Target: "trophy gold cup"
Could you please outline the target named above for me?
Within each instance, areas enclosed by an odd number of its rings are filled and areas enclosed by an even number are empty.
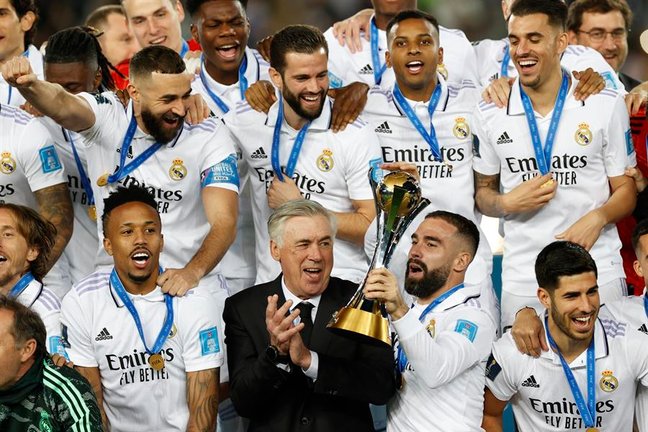
[[[403,234],[414,218],[429,204],[429,200],[421,197],[421,191],[418,182],[414,177],[403,171],[396,171],[386,174],[380,181],[376,181],[376,168],[372,168],[369,173],[369,180],[373,190],[376,212],[377,241],[369,269],[388,267],[395,248]],[[383,304],[377,301],[365,299],[363,291],[369,271],[348,304],[337,311],[327,325],[330,330],[339,334],[372,343],[384,343],[391,346],[391,340],[386,310]]]

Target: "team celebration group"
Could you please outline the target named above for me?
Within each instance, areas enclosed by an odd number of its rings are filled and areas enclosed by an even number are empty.
[[[445,28],[412,0],[372,0],[372,6],[324,31],[308,25],[289,25],[250,49],[247,0],[127,0],[95,10],[84,25],[60,30],[39,49],[32,44],[39,14],[36,0],[0,0],[0,431],[223,431],[228,432],[503,431],[503,410],[510,403],[518,431],[648,431],[648,277],[648,176],[646,103],[648,86],[622,73],[633,16],[626,0],[502,0],[506,39],[470,42],[461,30]],[[389,266],[369,265],[380,230],[372,186],[391,171],[403,171],[416,180],[429,205],[414,216],[395,245]],[[391,344],[349,337],[326,328],[335,312],[348,303],[360,285],[365,301],[378,301],[389,321]],[[493,289],[493,257],[481,219],[497,223],[503,239],[501,302]],[[182,39],[181,22],[191,22],[191,40]]]

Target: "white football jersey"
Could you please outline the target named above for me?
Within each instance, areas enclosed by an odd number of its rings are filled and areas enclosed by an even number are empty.
[[[368,179],[369,168],[381,164],[380,149],[377,137],[366,122],[359,118],[343,131],[335,133],[330,129],[331,115],[331,101],[326,97],[322,114],[311,122],[295,167],[293,178],[304,198],[315,200],[331,212],[354,212],[352,200],[372,200],[373,196]],[[269,237],[267,231],[267,221],[272,211],[267,203],[267,191],[274,177],[271,159],[274,127],[278,116],[278,102],[273,105],[268,114],[256,112],[247,103],[243,102],[222,119],[226,126],[219,129],[216,142],[232,141],[241,150],[252,192],[252,205],[255,227],[257,274],[256,284],[275,279],[280,271],[279,265],[269,254]],[[357,282],[362,279],[368,267],[362,248],[344,240],[336,239],[334,249],[335,260],[332,275]],[[282,168],[286,166],[298,132],[290,127],[283,118],[279,151],[279,161]]]
[[[484,303],[480,295],[481,287],[467,284],[442,302],[420,322],[419,318],[427,306],[415,303],[406,315],[392,324],[398,336],[394,347],[403,349],[408,361],[403,372],[403,386],[389,402],[387,407],[388,421],[387,429],[394,432],[424,431],[428,432],[465,431],[480,431],[483,410],[484,368],[498,325],[491,318],[497,311],[492,304]]]
[[[538,359],[518,352],[509,331],[499,341],[495,342],[486,369],[486,384],[496,398],[502,401],[511,401],[518,429],[525,431],[550,431],[585,430],[586,426],[580,415],[558,355],[551,350],[543,352]],[[595,350],[595,378],[596,400],[595,427],[603,431],[632,431],[632,426],[635,397],[638,385],[645,388],[648,384],[648,336],[628,327],[626,323],[601,317],[597,320],[594,334]],[[587,349],[582,354],[571,362],[569,366],[584,397],[587,401]]]
[[[330,84],[333,88],[342,87],[354,82],[363,82],[371,86],[375,85],[374,70],[371,51],[371,42],[361,37],[362,50],[352,54],[346,45],[342,47],[333,35],[333,30],[331,26],[324,34],[328,43],[329,53],[329,59],[328,63]],[[465,78],[478,83],[478,76],[473,48],[462,30],[450,29],[440,26],[439,29],[441,46],[444,50],[444,64],[439,68],[447,73],[447,81],[460,84]],[[379,41],[378,46],[381,65],[385,65],[385,52],[387,48],[386,31],[378,29],[378,35]],[[393,69],[387,68],[382,76],[380,87],[387,89],[391,89],[395,81]]]
[[[588,212],[603,205],[610,196],[608,177],[622,176],[626,167],[635,165],[636,157],[632,143],[627,111],[622,94],[606,88],[597,95],[590,96],[584,103],[572,97],[576,82],[573,78],[556,134],[550,167],[554,179],[558,184],[556,195],[550,202],[537,211],[511,215],[504,217],[504,256],[502,278],[504,291],[535,298],[536,285],[533,265],[540,250]],[[480,103],[473,119],[474,147],[474,170],[485,175],[500,175],[502,192],[507,193],[524,181],[540,175],[529,129],[522,105],[518,80],[513,85],[508,108],[498,108],[493,104]],[[619,250],[621,245],[615,224],[605,226],[590,252],[597,264],[599,286],[624,276]],[[535,113],[541,141],[545,143],[552,112],[543,117]]]
[[[184,124],[184,128],[174,140],[160,148],[157,152],[131,173],[117,183],[100,187],[96,180],[105,174],[113,173],[118,166],[122,144],[132,116],[132,103],[126,110],[113,93],[108,92],[96,95],[84,93],[80,94],[89,104],[95,114],[96,120],[95,125],[82,133],[88,167],[99,217],[97,227],[99,238],[103,238],[100,217],[103,213],[103,200],[119,186],[141,185],[149,189],[158,203],[158,208],[165,234],[165,246],[162,252],[163,261],[171,268],[183,268],[197,251],[210,228],[203,207],[201,192],[204,187],[218,187],[238,192],[238,176],[235,151],[231,144],[217,141],[215,135],[217,119],[209,119],[195,126]],[[127,151],[126,165],[156,142],[138,127],[133,140]],[[110,265],[111,261],[101,247],[98,265]],[[216,273],[212,271],[210,281]]]
[[[0,104],[5,105],[9,105],[17,107],[23,105],[26,101],[16,88],[12,88],[4,79],[0,73]],[[28,58],[33,72],[40,80],[44,79],[43,66],[43,55],[34,45],[30,45],[23,55]]]
[[[173,297],[174,319],[172,329],[161,351],[165,361],[164,369],[157,371],[149,366],[147,353],[132,317],[109,282],[110,272],[95,272],[73,287],[63,301],[61,320],[67,350],[71,360],[78,366],[99,368],[103,390],[104,408],[113,431],[140,431],[145,424],[148,430],[185,431],[189,417],[186,382],[186,373],[221,367],[223,363],[223,346],[221,315],[214,298],[201,287],[190,291],[184,297]],[[150,349],[161,330],[167,312],[163,294],[159,287],[147,295],[129,295],[142,321],[143,332]]]

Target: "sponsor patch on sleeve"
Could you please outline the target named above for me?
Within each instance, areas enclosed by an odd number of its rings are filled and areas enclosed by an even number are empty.
[[[213,327],[208,329],[200,331],[199,336],[201,347],[201,354],[202,356],[219,353],[220,349],[218,338],[217,327]]]
[[[489,357],[487,362],[485,371],[486,377],[492,381],[494,381],[501,371],[502,370],[496,359],[494,357],[492,352]]]
[[[69,358],[65,349],[64,344],[62,337],[58,336],[50,336],[49,339],[49,350],[50,354],[58,354],[64,357],[69,360]]]
[[[201,187],[204,188],[213,184],[228,183],[239,187],[240,184],[237,166],[237,158],[235,154],[231,154],[225,159],[219,163],[207,169],[201,173]]]
[[[62,167],[57,153],[53,145],[43,148],[40,151],[41,166],[44,173],[48,173],[56,171],[61,170]]]
[[[465,320],[458,320],[455,328],[455,332],[460,333],[472,342],[474,342],[478,329],[477,325],[469,321]]]
[[[627,156],[631,155],[634,151],[634,147],[633,142],[631,129],[628,129],[625,134],[626,140],[626,146]]]
[[[618,90],[618,87],[614,78],[611,72],[607,71],[601,74],[605,82],[606,88],[612,89],[614,90]]]
[[[343,87],[343,83],[342,79],[336,76],[336,75],[329,71],[328,73],[329,79],[329,84],[330,88],[334,88],[335,89]]]
[[[376,182],[377,183],[381,181],[384,176],[384,172],[380,167],[384,161],[380,158],[376,158],[369,161],[369,166],[372,173],[372,180]]]

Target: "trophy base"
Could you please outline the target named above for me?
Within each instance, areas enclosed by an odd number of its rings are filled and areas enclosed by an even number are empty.
[[[334,314],[332,320],[327,324],[327,328],[337,334],[355,339],[365,343],[378,344],[386,344],[391,347],[391,339],[389,329],[388,320],[379,314],[369,312],[359,309],[348,307],[343,307]]]

